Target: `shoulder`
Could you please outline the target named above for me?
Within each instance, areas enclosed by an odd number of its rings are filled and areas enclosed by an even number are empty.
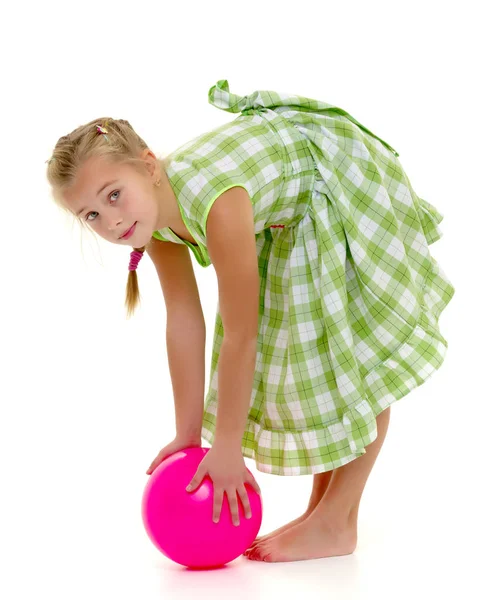
[[[254,214],[251,198],[247,190],[239,186],[234,186],[219,195],[212,205],[206,220],[205,233],[207,249],[216,270],[220,269],[227,273],[233,274],[235,268],[239,268],[240,264],[257,267],[256,244]]]
[[[244,231],[245,234],[254,235],[254,214],[252,202],[249,192],[243,187],[238,185],[234,185],[217,197],[210,208],[207,217],[205,231],[207,241],[218,237],[223,238],[224,236],[233,235],[239,231]]]

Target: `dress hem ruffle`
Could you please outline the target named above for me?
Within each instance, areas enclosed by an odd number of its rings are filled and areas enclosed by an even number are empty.
[[[384,410],[426,381],[442,365],[449,344],[438,331],[432,333],[428,329],[429,321],[422,312],[419,321],[409,337],[384,361],[372,369],[364,379],[364,386],[367,396],[344,413],[341,420],[320,429],[307,429],[299,431],[283,431],[267,429],[258,422],[248,419],[242,441],[242,455],[254,460],[259,471],[284,476],[313,474],[328,471],[344,465],[366,453],[366,447],[377,438],[376,417]],[[217,401],[213,400],[208,403],[204,413],[201,436],[208,443],[213,444]],[[427,361],[419,371],[416,367],[426,353]]]

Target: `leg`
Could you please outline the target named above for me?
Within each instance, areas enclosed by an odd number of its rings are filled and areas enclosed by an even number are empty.
[[[250,547],[251,549],[258,543],[267,539],[270,539],[303,521],[311,514],[320,501],[327,489],[333,474],[333,470],[316,474],[313,475],[313,486],[308,506],[303,514],[299,516],[299,517],[266,535],[255,538]]]
[[[313,487],[311,495],[307,509],[305,514],[309,516],[313,511],[321,500],[329,486],[331,480],[334,473],[334,469],[326,472],[315,474],[313,476]]]
[[[390,406],[379,414],[376,419],[378,432],[377,438],[366,447],[366,453],[349,463],[335,470],[329,486],[321,500],[311,514],[312,517],[319,516],[340,527],[347,527],[356,529],[360,500],[370,473],[374,465],[385,438],[388,429],[390,417]]]
[[[273,538],[260,542],[246,551],[245,555],[250,559],[277,562],[302,560],[351,554],[357,546],[357,520],[360,500],[367,480],[385,439],[390,419],[390,406],[378,415],[377,420],[378,434],[376,440],[367,446],[366,454],[339,468],[334,470],[327,488],[319,502],[306,519]]]

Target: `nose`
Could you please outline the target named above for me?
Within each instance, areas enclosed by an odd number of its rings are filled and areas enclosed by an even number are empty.
[[[118,233],[118,237],[120,233],[121,226],[122,220],[117,218],[114,221],[109,227],[108,225],[108,231]]]

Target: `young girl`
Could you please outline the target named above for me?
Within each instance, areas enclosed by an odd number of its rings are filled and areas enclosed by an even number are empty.
[[[133,247],[125,302],[131,315],[139,300],[136,267],[146,248],[158,272],[167,308],[168,354],[175,395],[177,434],[175,440],[159,452],[148,474],[169,454],[205,440],[213,444],[191,482],[194,491],[208,473],[215,485],[213,519],[218,520],[225,491],[234,523],[239,523],[239,504],[247,517],[251,514],[245,484],[260,490],[246,468],[243,457],[253,458],[259,471],[279,475],[314,475],[311,498],[303,516],[256,541],[244,554],[253,560],[294,561],[353,553],[356,546],[358,510],[362,492],[386,435],[391,405],[428,379],[442,365],[448,344],[439,329],[438,319],[456,290],[430,253],[429,246],[441,237],[441,213],[414,191],[394,149],[342,109],[317,100],[270,91],[258,91],[243,97],[230,93],[227,80],[221,80],[208,91],[211,105],[239,115],[233,121],[197,137],[162,159],[155,156],[126,120],[97,119],[58,140],[46,173],[56,202],[109,242]],[[202,366],[205,329],[189,249],[202,267],[213,264],[218,278],[219,298],[214,334],[209,387],[204,408]]]

